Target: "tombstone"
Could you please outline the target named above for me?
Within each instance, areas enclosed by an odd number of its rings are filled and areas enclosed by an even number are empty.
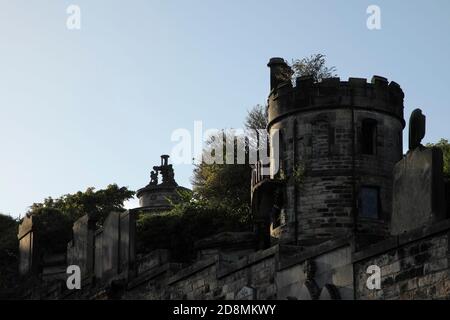
[[[410,129],[410,149],[405,157],[395,165],[393,175],[393,201],[391,225],[391,234],[396,235],[421,227],[432,224],[445,219],[445,203],[443,169],[443,156],[442,151],[438,148],[428,148],[421,145],[420,142],[424,134],[424,117],[419,110],[415,110],[412,115],[410,121],[412,125]]]
[[[136,223],[135,220],[135,216],[134,212],[130,211],[126,211],[121,213],[120,214],[120,241],[119,254],[119,273],[123,273],[127,275],[132,275],[129,273],[133,273],[135,264],[135,233],[136,235],[135,227]]]
[[[107,217],[104,222],[103,228],[102,243],[102,278],[108,277],[112,277],[119,273],[119,238],[120,212],[111,212]]]
[[[72,228],[73,232],[73,240],[68,244],[67,255],[68,265],[77,265],[80,267],[82,279],[87,278],[93,274],[94,268],[94,237],[96,221],[87,215],[80,218],[74,223]]]
[[[255,300],[256,298],[256,289],[253,288],[248,286],[245,286],[239,290],[235,297],[236,300]]]
[[[111,212],[105,220],[101,237],[99,236],[98,241],[101,242],[101,251],[96,252],[96,257],[100,258],[101,270],[96,270],[96,274],[101,276],[103,280],[107,281],[114,278],[127,278],[134,273],[135,257],[135,216],[134,212],[128,211],[123,212]]]
[[[27,275],[29,273],[34,269],[34,265],[36,262],[33,258],[35,251],[33,247],[33,225],[32,216],[26,216],[23,220],[19,227],[18,233],[19,247],[19,272],[21,276]]]

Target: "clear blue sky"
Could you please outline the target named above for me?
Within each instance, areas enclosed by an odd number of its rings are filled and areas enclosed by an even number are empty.
[[[405,92],[405,115],[409,115],[414,108],[421,107],[428,118],[426,141],[435,141],[442,137],[450,137],[449,121],[450,65],[450,0],[418,1],[344,0],[334,1],[230,1],[70,0],[0,0],[0,212],[17,216],[26,212],[28,206],[49,196],[55,197],[91,187],[102,188],[111,183],[128,186],[134,191],[148,183],[151,167],[159,162],[159,154],[171,152],[173,145],[169,137],[175,128],[193,129],[194,120],[202,120],[206,128],[240,128],[249,108],[256,104],[265,104],[270,80],[266,64],[271,56],[280,56],[289,60],[320,52],[327,55],[329,64],[337,67],[339,76],[344,80],[350,76],[370,78],[375,74],[384,76],[399,83]],[[382,30],[369,31],[366,26],[366,9],[371,3],[381,7]],[[72,3],[81,7],[81,31],[69,31],[66,27],[66,9]],[[175,166],[176,179],[182,185],[189,186],[192,167],[188,165]]]

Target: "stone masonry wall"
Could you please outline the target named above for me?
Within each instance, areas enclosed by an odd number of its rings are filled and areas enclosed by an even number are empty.
[[[448,229],[440,233],[411,241],[405,237],[394,238],[376,245],[373,249],[376,255],[358,260],[358,254],[356,255],[355,270],[355,287],[357,299],[450,299],[450,293],[449,235]],[[365,284],[369,275],[365,272],[370,265],[378,265],[381,269],[381,290],[369,290]],[[382,252],[376,253],[377,249]],[[370,250],[365,253],[370,254]]]
[[[170,262],[153,267],[149,270],[142,270],[128,287],[122,298],[127,299],[196,299],[200,300],[215,299],[267,299],[276,297],[275,282],[276,254],[279,248],[275,246],[266,250],[252,254],[234,263],[222,262],[219,256],[199,261],[186,268],[170,270]],[[248,292],[248,290],[253,291],[252,295],[242,295],[242,291]]]
[[[388,234],[388,225],[392,204],[392,169],[401,156],[402,142],[401,138],[402,124],[397,118],[375,112],[360,110],[355,111],[355,145],[353,146],[352,111],[348,109],[307,111],[292,115],[274,123],[272,129],[280,129],[280,166],[287,177],[292,177],[301,165],[305,170],[305,177],[301,186],[294,188],[292,179],[288,179],[286,185],[286,223],[290,228],[286,237],[293,238],[292,232],[296,219],[298,224],[298,240],[305,245],[311,245],[348,234],[352,230],[353,222],[352,212],[354,204],[358,205],[357,199],[359,191],[363,186],[377,187],[379,191],[379,219],[368,219],[359,221],[360,231],[366,233],[375,233],[382,237]],[[376,153],[372,155],[361,154],[361,122],[368,118],[377,121],[376,146]],[[353,182],[355,186],[355,201],[353,197]],[[353,159],[353,147],[355,154]]]

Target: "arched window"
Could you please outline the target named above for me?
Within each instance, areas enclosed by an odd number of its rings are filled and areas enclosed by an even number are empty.
[[[376,153],[377,139],[377,121],[373,119],[365,119],[362,121],[361,136],[361,150],[362,154],[371,155],[375,155]]]

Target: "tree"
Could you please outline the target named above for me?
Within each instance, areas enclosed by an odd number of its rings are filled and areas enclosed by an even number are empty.
[[[224,159],[223,164],[216,163],[210,164],[203,162],[197,165],[194,169],[192,180],[195,198],[207,202],[209,206],[213,206],[231,212],[240,212],[243,221],[250,223],[251,219],[250,200],[250,185],[252,169],[248,163],[237,164],[237,152],[234,153],[234,164],[225,163],[226,145],[221,146],[217,146],[218,139],[211,138],[208,142],[203,153],[212,153],[222,146]]]
[[[444,174],[447,179],[450,179],[450,144],[447,139],[446,139],[441,138],[438,142],[434,144],[430,143],[425,146],[430,147],[437,147],[441,149],[443,153],[443,170]]]
[[[246,221],[251,221],[251,204],[250,193],[252,168],[250,163],[229,165],[230,164],[207,164],[203,162],[195,167],[192,181],[195,193],[199,197],[207,200],[210,204],[225,206],[228,210],[241,212]],[[286,78],[311,75],[315,81],[320,81],[325,78],[335,76],[336,67],[326,67],[325,55],[320,54],[314,54],[309,57],[293,61],[291,66],[293,74],[289,73]],[[244,124],[246,129],[266,129],[268,124],[268,110],[267,106],[257,105],[248,111]],[[257,148],[257,142],[253,139],[248,139],[246,147],[246,155],[248,155],[248,148]],[[212,138],[207,144],[204,153],[210,153],[215,146]]]
[[[99,219],[100,223],[104,220],[109,213],[113,211],[124,211],[123,202],[133,197],[134,192],[125,187],[119,187],[115,184],[107,185],[107,188],[96,191],[93,187],[87,188],[85,192],[79,191],[73,194],[68,194],[56,199],[50,197],[45,199],[43,203],[34,203],[30,208],[28,214],[38,215],[42,213],[41,208],[56,209],[62,214],[68,217],[68,218],[72,223],[82,216],[88,214]]]
[[[39,236],[35,238],[36,243],[32,244],[37,248],[39,248],[39,253],[41,258],[47,255],[65,253],[67,248],[67,243],[72,239],[72,228],[73,222],[69,216],[63,213],[60,209],[48,207],[36,208],[33,214],[33,228],[39,232],[37,232]]]
[[[326,62],[325,55],[321,54],[314,54],[309,57],[306,57],[302,59],[293,60],[291,67],[293,71],[293,75],[294,79],[301,76],[312,76],[315,82],[319,82],[323,79],[338,76],[334,73],[336,72],[336,67],[327,67]]]
[[[268,122],[268,108],[258,104],[258,105],[254,106],[250,111],[248,111],[244,124],[246,129],[266,129]]]

